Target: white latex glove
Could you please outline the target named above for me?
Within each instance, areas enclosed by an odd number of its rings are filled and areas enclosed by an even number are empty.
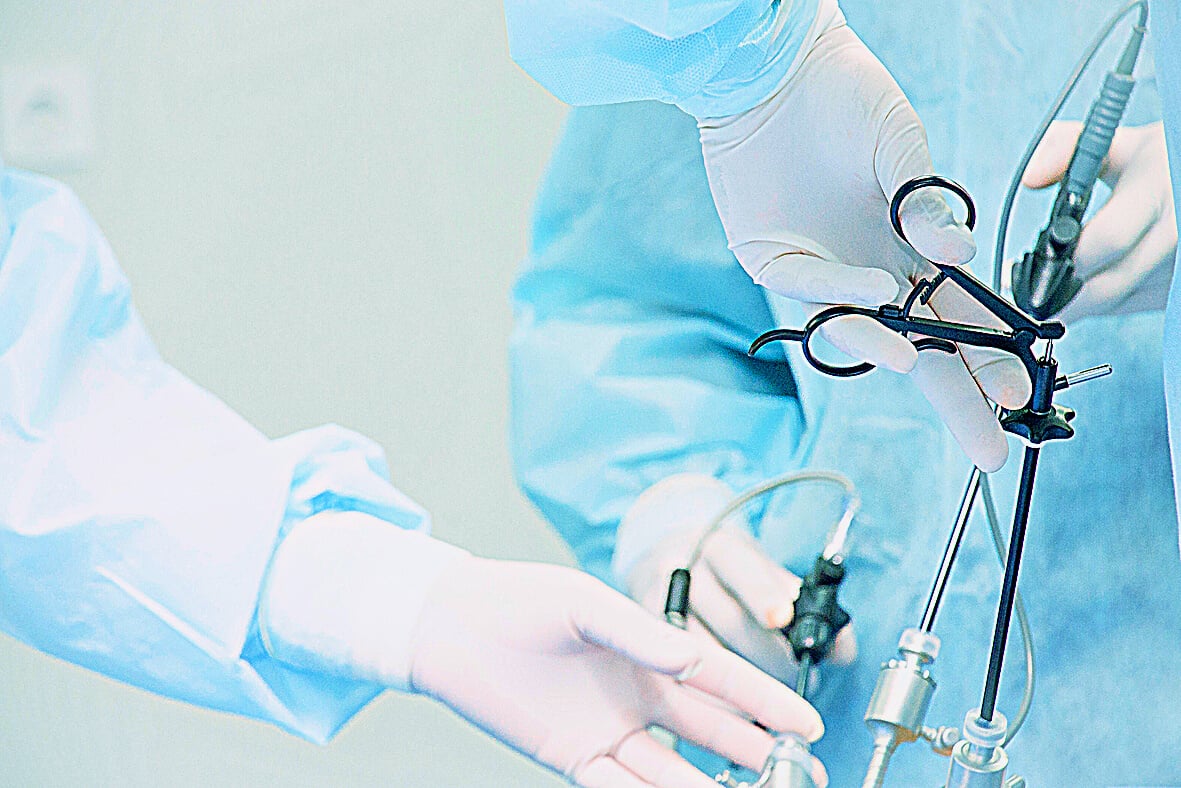
[[[755,282],[779,294],[803,302],[809,317],[828,305],[840,303],[876,306],[903,298],[918,279],[934,275],[936,269],[895,236],[889,221],[888,204],[899,187],[911,178],[933,173],[924,128],[891,75],[847,26],[834,0],[822,0],[820,13],[784,85],[764,103],[735,116],[699,120],[701,141],[712,193],[732,251]],[[997,470],[1007,457],[1007,443],[985,396],[1008,407],[1022,406],[1029,397],[1029,381],[1018,361],[993,351],[964,347],[957,356],[936,352],[916,353],[910,341],[866,318],[850,317],[832,323],[824,338],[849,355],[904,374],[908,371],[970,458],[985,471]],[[976,248],[969,230],[957,222],[937,189],[916,191],[902,206],[902,224],[909,240],[929,259],[960,265],[973,257]],[[958,287],[949,282],[941,286],[929,306],[942,319],[982,325],[999,325]]]
[[[564,567],[480,559],[432,539],[355,512],[317,515],[295,527],[280,546],[268,576],[259,615],[267,646],[277,658],[303,667],[402,688],[432,696],[508,745],[586,788],[711,788],[716,783],[647,733],[654,724],[746,766],[759,769],[770,752],[773,738],[741,715],[747,715],[772,730],[796,732],[814,741],[824,732],[819,715],[803,699],[731,653],[660,621],[590,576]],[[421,588],[422,566],[431,566],[432,581]],[[828,782],[818,762],[814,762],[818,785]]]
[[[1162,310],[1165,306],[1173,275],[1177,250],[1178,234],[1163,126],[1159,122],[1139,127],[1124,127],[1117,130],[1100,177],[1113,190],[1108,200],[1083,226],[1075,256],[1077,275],[1085,284],[1061,313],[1061,320],[1070,321],[1093,315]],[[1052,125],[1023,175],[1023,185],[1040,190],[1058,183],[1065,174],[1083,125],[1078,122],[1057,122]]]
[[[704,631],[772,676],[794,686],[798,665],[780,629],[790,623],[802,580],[772,561],[753,537],[740,517],[734,517],[707,540],[700,559],[691,571],[689,629]],[[662,614],[672,571],[686,566],[703,531],[735,495],[726,484],[708,475],[682,474],[665,479],[646,490],[627,511],[620,525],[613,569],[630,596],[651,612]],[[855,658],[856,648],[851,624],[838,633],[830,659],[834,664],[847,664]]]

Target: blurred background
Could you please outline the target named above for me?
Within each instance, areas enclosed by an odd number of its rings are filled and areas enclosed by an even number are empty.
[[[332,421],[357,430],[385,445],[397,485],[433,511],[437,535],[488,556],[569,562],[564,548],[514,487],[508,453],[506,347],[511,318],[508,296],[514,269],[525,248],[529,206],[564,110],[509,61],[500,3],[275,2],[134,2],[126,0],[0,0],[0,152],[8,164],[44,172],[73,186],[103,227],[134,286],[138,307],[165,357],[273,437]],[[324,749],[260,724],[158,698],[69,666],[0,636],[0,783],[17,786],[542,786],[562,784],[428,701],[386,694],[360,715]]]

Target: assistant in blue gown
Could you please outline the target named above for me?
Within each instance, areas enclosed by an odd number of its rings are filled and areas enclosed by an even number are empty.
[[[860,658],[851,668],[826,668],[817,701],[829,731],[817,749],[838,788],[859,785],[871,748],[862,718],[881,661],[892,655],[901,629],[917,623],[970,466],[909,381],[883,371],[849,381],[824,378],[792,355],[745,357],[749,340],[772,325],[800,325],[798,309],[751,283],[729,252],[709,193],[694,122],[676,108],[655,102],[573,110],[539,195],[530,250],[515,290],[517,323],[512,345],[513,447],[520,484],[571,544],[583,566],[611,582],[610,564],[618,519],[644,488],[686,470],[713,474],[738,488],[797,467],[835,468],[853,477],[865,497],[865,512],[856,525],[845,595],[859,634]],[[1162,315],[1094,318],[1072,327],[1056,347],[1064,372],[1110,361],[1116,374],[1062,394],[1060,401],[1078,410],[1078,437],[1044,450],[1021,577],[1039,653],[1038,691],[1030,719],[1010,749],[1014,770],[1035,786],[1181,785],[1181,579],[1161,369]],[[966,184],[978,201],[980,246],[990,250],[1001,199],[1020,153],[1073,62],[1115,6],[1107,2],[1055,3],[846,0],[842,5],[850,23],[898,79],[927,126],[937,170]],[[929,725],[957,725],[980,701],[1001,573],[981,517],[975,517],[936,628],[944,639]],[[753,517],[767,552],[801,575],[819,549],[830,518],[830,501],[820,492],[783,497]],[[896,756],[887,785],[940,785],[948,765],[923,745],[908,745]],[[1032,243],[1047,215],[1049,197],[1021,196],[1011,237],[1010,257]],[[1000,710],[1014,714],[1022,687],[1020,638],[1013,629]],[[1065,116],[1081,118],[1122,41],[1104,51]],[[1149,123],[1158,113],[1151,78],[1140,81],[1128,122]],[[1011,510],[1017,461],[993,478],[1003,517]],[[991,254],[981,253],[976,272],[986,275]]]
[[[405,529],[426,530],[427,512],[393,488],[381,448],[359,435],[331,425],[272,441],[160,359],[133,305],[129,286],[105,238],[75,196],[59,183],[0,165],[0,631],[60,658],[169,697],[265,720],[314,741],[325,741],[383,687],[299,670],[269,656],[259,639],[255,605],[274,550],[293,525],[321,510],[361,510]]]

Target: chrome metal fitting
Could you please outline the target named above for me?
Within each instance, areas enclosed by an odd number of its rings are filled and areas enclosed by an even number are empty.
[[[938,637],[931,633],[912,628],[904,631],[900,639],[898,656],[883,664],[864,719],[876,736],[881,728],[896,732],[896,744],[913,741],[921,737],[927,712],[937,684],[928,667],[938,654],[940,643]]]
[[[1007,726],[1006,718],[998,712],[990,722],[980,718],[978,709],[966,715],[963,731],[963,737],[952,749],[947,788],[1018,788],[1024,785],[1024,779],[1017,777],[1005,778],[1005,771],[1008,766],[1008,757],[1003,747]]]
[[[881,788],[890,759],[898,746],[922,738],[930,739],[937,752],[950,745],[945,742],[946,734],[925,726],[924,722],[937,684],[929,669],[939,652],[940,640],[933,633],[910,627],[901,634],[897,656],[883,664],[864,718],[873,736],[874,750],[862,788]]]
[[[718,776],[715,780],[728,788],[816,788],[812,775],[812,758],[807,741],[793,734],[784,734],[777,738],[775,746],[764,767],[763,771],[755,783],[739,782],[726,772]]]

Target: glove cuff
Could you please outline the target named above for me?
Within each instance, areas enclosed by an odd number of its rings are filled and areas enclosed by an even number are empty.
[[[772,4],[762,19],[738,45],[727,62],[703,90],[676,102],[679,107],[700,120],[721,118],[740,114],[765,102],[777,93],[796,73],[821,34],[830,28],[845,23],[837,0],[786,0],[778,5]]]
[[[404,691],[408,689],[414,634],[433,583],[457,562],[471,555],[466,551],[417,532],[406,531],[377,518],[357,512],[334,512],[317,515],[296,525],[281,544],[265,580],[258,611],[260,637],[268,652],[277,659],[300,668],[376,683]]]

